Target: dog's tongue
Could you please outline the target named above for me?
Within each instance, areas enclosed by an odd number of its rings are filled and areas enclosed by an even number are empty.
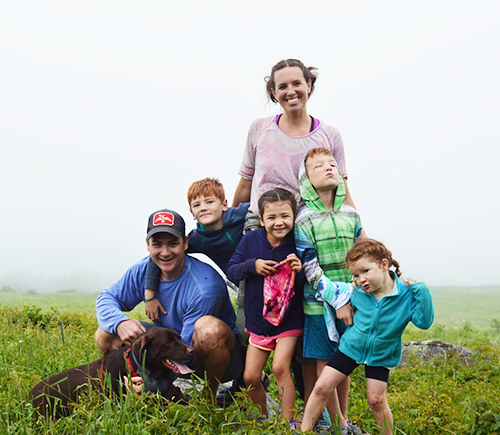
[[[194,370],[190,369],[187,365],[174,361],[171,362],[176,366],[180,373],[184,375],[185,374],[194,373]]]

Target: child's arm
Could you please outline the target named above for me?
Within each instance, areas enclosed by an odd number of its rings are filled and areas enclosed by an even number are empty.
[[[409,281],[409,287],[415,299],[416,303],[413,309],[412,318],[411,320],[414,325],[421,329],[428,329],[432,325],[434,317],[434,309],[431,294],[429,288],[424,284],[426,283]]]
[[[161,271],[159,267],[149,258],[146,271],[145,293],[144,297],[145,305],[145,311],[147,316],[153,321],[159,321],[159,309],[163,314],[167,314],[165,309],[156,297],[156,292],[158,289],[161,275]]]
[[[252,275],[257,275],[256,264],[257,258],[251,256],[251,250],[249,246],[247,246],[248,237],[244,236],[240,242],[235,252],[229,261],[226,273],[229,280],[233,282],[240,281]]]
[[[294,227],[294,232],[298,256],[302,262],[302,265],[306,279],[313,289],[318,291],[323,299],[323,292],[326,296],[325,301],[329,304],[336,310],[338,310],[349,302],[352,291],[352,285],[344,283],[335,283],[326,277],[319,263],[316,250],[313,244],[304,230],[297,223]],[[336,284],[342,284],[339,286]]]

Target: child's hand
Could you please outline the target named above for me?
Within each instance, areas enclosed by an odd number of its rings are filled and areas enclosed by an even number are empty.
[[[159,312],[160,310],[163,314],[167,314],[167,312],[157,298],[153,300],[148,302],[145,302],[145,307],[146,315],[154,322],[159,322]]]
[[[336,310],[336,315],[337,319],[343,321],[346,326],[350,326],[353,325],[353,318],[354,312],[350,304],[348,302],[347,304]]]
[[[159,322],[159,309],[163,314],[167,314],[165,309],[156,297],[156,292],[150,289],[145,289],[145,311],[148,318],[154,322]]]
[[[302,268],[302,265],[300,259],[296,256],[297,255],[292,253],[287,256],[286,261],[289,264],[293,271],[297,273],[301,272]]]
[[[130,393],[134,395],[135,396],[139,396],[142,394],[143,386],[143,381],[141,377],[131,377],[130,380],[130,384],[128,376],[124,375],[123,377],[123,381],[128,393]],[[124,397],[126,397],[126,394],[123,394]]]
[[[267,276],[272,274],[276,272],[276,270],[274,267],[277,263],[276,261],[270,260],[256,259],[255,261],[255,265],[256,273],[261,276]]]
[[[407,279],[402,281],[408,286],[412,285],[413,284],[418,283],[418,281],[414,281],[411,279]]]

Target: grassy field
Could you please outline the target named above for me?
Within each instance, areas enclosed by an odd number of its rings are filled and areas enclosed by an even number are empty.
[[[496,318],[500,319],[500,286],[484,286],[460,287],[432,286],[431,290],[435,307],[435,324],[440,324],[448,328],[457,328],[467,321],[477,328],[489,328],[492,319]],[[62,313],[77,313],[94,314],[95,310],[94,304],[98,293],[84,293],[72,291],[61,291],[53,293],[0,292],[0,304],[15,307],[32,306],[39,307],[44,311],[48,311],[53,308]],[[144,311],[142,304],[133,311],[138,315]]]
[[[196,393],[188,405],[169,404],[165,406],[152,396],[113,398],[104,397],[97,392],[85,396],[70,417],[56,421],[39,418],[29,402],[29,391],[41,379],[70,367],[89,362],[101,357],[94,344],[93,334],[97,325],[94,307],[96,294],[65,291],[45,294],[12,292],[0,292],[0,434],[169,434],[173,433],[200,434],[290,434],[287,423],[278,417],[272,417],[266,422],[258,422],[249,416],[255,409],[247,396],[224,410],[214,406],[207,397]],[[465,365],[455,358],[437,361],[429,365],[418,361],[392,372],[388,388],[388,399],[395,418],[395,435],[456,434],[492,435],[500,433],[500,313],[498,309],[500,287],[433,287],[437,321],[429,331],[422,331],[410,325],[402,341],[439,339],[471,348],[475,353],[473,364]],[[351,418],[373,435],[378,433],[372,414],[366,402],[364,371],[358,368],[352,375],[349,408]],[[134,312],[134,316],[144,318],[142,303]],[[271,394],[278,400],[276,388],[272,383]],[[268,364],[265,371],[271,372]]]

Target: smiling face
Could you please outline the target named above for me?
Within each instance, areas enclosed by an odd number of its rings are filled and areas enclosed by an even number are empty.
[[[307,174],[310,182],[316,191],[331,191],[338,187],[340,180],[339,172],[335,160],[331,154],[316,154],[306,160],[305,165]]]
[[[227,200],[222,201],[214,195],[206,196],[201,195],[190,202],[190,209],[192,214],[196,221],[202,225],[208,230],[216,230],[223,227],[223,212],[228,211]]]
[[[294,220],[294,216],[291,204],[289,201],[279,201],[275,202],[266,202],[264,205],[264,209],[263,216],[259,216],[260,224],[265,228],[268,241],[273,246],[277,246],[283,243],[287,235],[293,230]]]
[[[273,95],[285,111],[289,113],[299,112],[305,108],[311,89],[311,81],[306,82],[302,71],[299,67],[293,66],[295,67],[286,67],[279,70],[274,73],[274,77],[275,87],[273,91]]]
[[[367,293],[381,295],[387,294],[388,290],[392,290],[392,283],[390,283],[391,279],[388,271],[389,269],[389,263],[387,259],[384,259],[380,262],[374,261],[368,257],[361,257],[360,259],[350,264],[349,265],[349,269],[356,281],[356,284]]]
[[[161,280],[171,280],[178,276],[182,271],[185,263],[186,251],[188,247],[188,237],[184,240],[182,236],[178,238],[171,234],[165,233],[157,233],[150,237],[147,242],[147,248],[150,253],[152,261],[161,269]]]

